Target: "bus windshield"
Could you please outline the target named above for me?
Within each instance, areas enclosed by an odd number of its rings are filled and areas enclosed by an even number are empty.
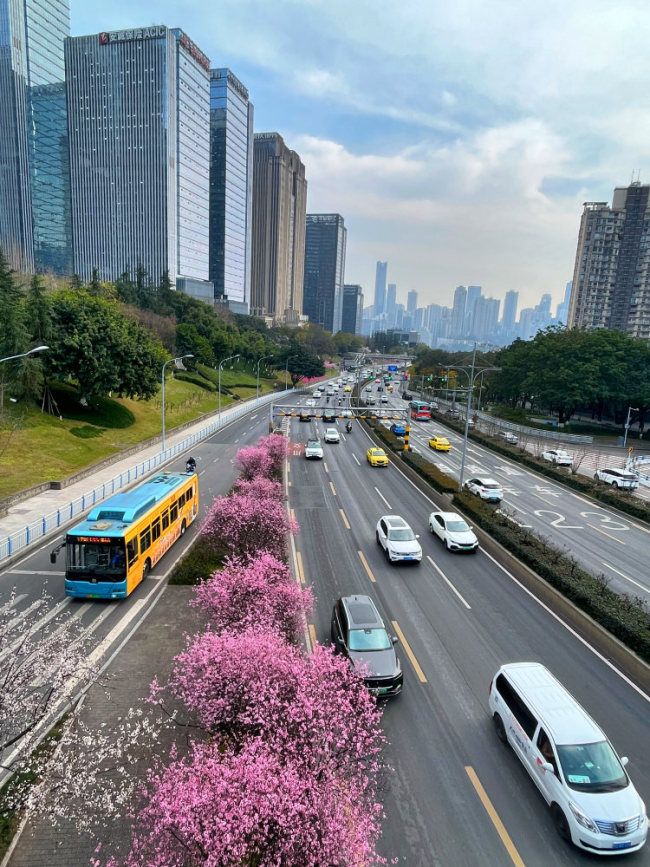
[[[75,541],[74,537],[68,537],[66,544],[66,564],[68,579],[80,579],[89,575],[94,576],[100,580],[104,579],[113,581],[117,578],[124,578],[126,574],[125,551],[124,540],[118,539],[107,541],[80,542]]]

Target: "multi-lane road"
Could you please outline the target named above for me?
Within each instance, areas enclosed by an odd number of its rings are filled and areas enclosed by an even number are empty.
[[[389,759],[394,769],[386,781],[386,820],[381,852],[410,865],[560,865],[584,863],[586,856],[566,846],[557,835],[545,804],[514,754],[497,740],[488,713],[488,685],[500,663],[535,659],[550,668],[602,725],[621,755],[630,756],[629,771],[643,799],[650,797],[650,759],[647,751],[649,698],[518,584],[500,564],[481,550],[476,555],[455,555],[445,550],[427,531],[427,516],[433,504],[392,464],[387,469],[371,468],[364,457],[370,442],[358,425],[351,436],[342,431],[340,444],[326,445],[322,463],[295,457],[290,461],[288,499],[301,528],[296,543],[300,579],[313,586],[317,601],[312,631],[315,640],[329,642],[331,606],[340,594],[370,593],[400,641],[398,647],[405,673],[404,694],[385,708],[384,723],[390,740]],[[400,513],[420,535],[424,556],[421,566],[389,565],[375,543],[375,526],[380,515]],[[289,431],[293,440],[305,441],[326,426],[319,419],[303,425],[292,418]],[[650,850],[630,857],[630,863],[650,864]],[[423,426],[415,437],[425,437],[431,428]]]

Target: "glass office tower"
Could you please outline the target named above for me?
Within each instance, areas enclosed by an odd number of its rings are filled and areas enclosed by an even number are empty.
[[[203,297],[213,294],[208,282],[209,118],[209,60],[182,30],[155,26],[66,39],[65,50],[75,271],[88,281],[95,266],[103,280],[114,280],[127,269],[132,273],[141,264],[156,284],[166,272],[173,284],[180,280],[184,291]]]
[[[223,68],[210,71],[210,241],[209,274],[215,290],[215,298],[225,303],[236,312],[248,314],[250,305],[252,180],[253,154],[253,105],[249,101],[249,92],[229,69]]]
[[[306,214],[306,232],[303,299],[303,312],[308,316],[310,321],[333,333],[341,330],[343,295],[347,234],[343,218],[338,214]]]
[[[0,244],[15,269],[23,271],[53,271],[64,274],[71,272],[71,245],[64,72],[64,40],[70,32],[70,9],[68,0],[0,0]]]

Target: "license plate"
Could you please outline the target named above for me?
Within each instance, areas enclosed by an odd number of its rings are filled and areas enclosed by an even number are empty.
[[[413,557],[410,556],[406,556],[402,559],[407,560],[413,560]]]
[[[614,843],[612,847],[612,848],[617,850],[624,849],[631,847],[632,844],[631,841],[627,841],[629,842],[624,842]]]
[[[378,694],[380,695],[384,695],[388,693],[389,692],[389,688],[381,688],[378,690]]]

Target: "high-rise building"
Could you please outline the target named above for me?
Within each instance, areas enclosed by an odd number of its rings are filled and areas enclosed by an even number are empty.
[[[253,198],[252,266],[251,275],[251,311],[254,315],[271,317],[280,322],[296,322],[303,311],[303,290],[307,185],[304,166],[298,154],[288,148],[277,132],[254,134]]]
[[[364,298],[361,285],[351,284],[345,284],[343,288],[342,318],[340,330],[345,333],[354,334],[362,334],[362,329],[363,302]]]
[[[337,214],[306,214],[306,221],[303,303],[303,313],[308,316],[310,321],[333,333],[341,331],[341,324],[347,232],[344,225],[343,217]]]
[[[407,312],[413,314],[414,314],[417,308],[418,294],[416,290],[410,290],[407,295]]]
[[[394,324],[395,316],[396,294],[396,284],[390,283],[387,287],[385,310],[387,321],[390,327]]]
[[[214,292],[208,278],[210,127],[210,61],[183,31],[158,25],[66,39],[65,49],[75,271],[87,281],[96,266],[103,280],[113,280],[128,268],[132,273],[141,265],[155,283],[165,274],[183,291],[212,301]]]
[[[620,329],[635,337],[650,340],[650,213],[649,202],[650,186],[634,182],[628,186],[615,189],[611,208],[604,202],[585,202],[580,225],[568,319],[568,325],[595,328]]]
[[[375,294],[374,305],[375,316],[379,316],[386,311],[386,291],[387,269],[387,262],[377,261],[376,266]]]
[[[64,40],[70,33],[70,0],[50,0],[46,3],[29,0],[0,0],[0,246],[14,268],[21,271],[53,271],[60,274],[71,273],[71,249],[65,84],[64,79]]]
[[[250,299],[252,212],[253,124],[253,108],[248,91],[230,69],[222,68],[210,70],[210,191],[209,278],[214,286],[215,298],[225,303],[236,312],[248,314]]]
[[[496,335],[499,316],[500,304],[500,300],[491,298],[487,298],[482,295],[475,299],[473,314],[473,337],[480,339],[485,339],[492,338]]]
[[[457,287],[455,291],[452,311],[451,332],[451,337],[464,337],[466,333],[465,330],[465,317],[467,293],[466,287],[461,285]]]
[[[476,301],[481,297],[482,290],[481,286],[471,285],[467,287],[467,296],[465,314],[466,321],[465,326],[468,335],[474,334],[474,325],[473,318]]]
[[[504,335],[507,340],[512,339],[515,329],[515,324],[517,316],[518,296],[518,292],[513,290],[506,292],[501,323],[501,327]]]
[[[558,323],[566,325],[567,322],[572,288],[572,281],[570,281],[566,284],[563,302],[558,305],[556,313],[556,319]]]

